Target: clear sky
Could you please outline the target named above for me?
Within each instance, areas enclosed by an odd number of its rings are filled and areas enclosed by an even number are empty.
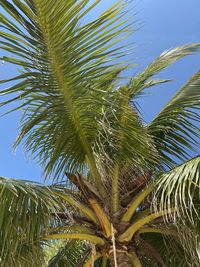
[[[185,44],[200,42],[200,18],[199,14],[200,6],[200,0],[137,0],[131,1],[129,9],[132,15],[136,13],[135,18],[137,21],[136,25],[142,28],[134,34],[128,38],[127,42],[135,42],[136,44],[133,55],[130,56],[130,61],[139,64],[129,74],[133,75],[144,69],[153,59],[161,54],[164,50]],[[0,176],[17,178],[38,181],[42,182],[43,180],[40,167],[24,154],[21,145],[18,149],[15,154],[12,148],[12,145],[17,135],[20,117],[18,112],[13,114],[0,118]],[[145,120],[149,122],[177,91],[200,67],[200,51],[199,54],[194,55],[180,61],[161,74],[162,78],[172,79],[173,82],[153,88],[149,91],[150,93],[140,103]],[[0,79],[5,79],[9,75],[17,73],[15,67],[8,64],[4,64],[0,63]],[[115,0],[103,0],[96,13],[96,11],[90,15],[95,18],[96,14],[115,2]],[[6,110],[0,108],[0,115]],[[0,49],[0,57],[4,54]]]

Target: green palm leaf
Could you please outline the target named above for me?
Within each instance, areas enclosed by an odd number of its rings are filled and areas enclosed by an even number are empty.
[[[198,150],[199,141],[199,128],[196,124],[200,121],[199,113],[200,85],[200,71],[194,75],[191,79],[168,103],[148,126],[148,131],[154,140],[154,143],[159,152],[164,163],[169,166],[176,163],[177,159],[182,161],[191,157],[194,151]]]
[[[156,59],[141,73],[135,77],[131,79],[127,86],[129,87],[130,94],[132,98],[136,97],[145,89],[150,87],[164,82],[168,82],[170,80],[151,80],[151,77],[152,78],[164,69],[168,67],[180,59],[193,53],[199,50],[200,46],[199,42],[198,44],[187,45],[178,47],[164,52]]]
[[[78,1],[38,1],[26,1],[22,3],[16,0],[11,2],[3,1],[2,6],[13,18],[14,22],[3,16],[1,22],[8,31],[0,33],[1,38],[4,43],[3,50],[13,51],[16,57],[3,56],[4,61],[16,64],[22,68],[22,74],[2,82],[14,82],[15,84],[1,92],[1,95],[13,95],[15,96],[0,105],[5,105],[18,100],[22,101],[16,109],[23,109],[23,115],[20,134],[17,140],[16,145],[24,139],[26,150],[32,153],[43,166],[47,176],[54,174],[54,179],[62,178],[65,172],[90,171],[93,180],[104,199],[108,196],[104,185],[105,177],[109,177],[113,171],[116,173],[113,184],[114,196],[118,196],[116,185],[118,186],[121,174],[116,170],[121,168],[119,162],[126,162],[126,171],[130,171],[131,167],[152,166],[157,160],[152,142],[135,109],[129,102],[126,88],[116,91],[116,87],[121,73],[127,66],[118,59],[126,54],[117,44],[129,31],[123,12],[124,6],[123,1],[119,1],[95,20],[89,23],[83,24],[83,20],[89,11],[97,5],[99,1],[95,1],[91,6],[87,0]],[[25,29],[22,33],[20,29]]]
[[[167,173],[160,176],[156,184],[156,194],[158,197],[158,204],[160,208],[170,208],[175,207],[177,214],[181,221],[189,219],[192,223],[195,215],[197,223],[199,220],[198,216],[199,212],[199,198],[200,176],[200,158],[199,156],[181,165],[176,167]]]
[[[61,204],[57,200],[50,189],[39,184],[34,183],[21,180],[17,180],[5,178],[0,178],[0,248],[1,252],[0,256],[1,260],[1,264],[7,264],[10,262],[20,262],[26,264],[31,260],[32,264],[43,260],[43,256],[42,243],[40,243],[41,237],[43,235],[50,224],[51,213],[56,214],[61,208]]]
[[[65,241],[61,248],[59,248],[58,252],[51,258],[48,264],[48,267],[60,267],[65,266],[72,267],[76,267],[80,266],[81,267],[81,261],[83,265],[83,263],[85,258],[87,258],[88,252],[88,248],[87,244],[79,241]]]
[[[120,126],[117,127],[117,131],[118,135],[116,147],[117,152],[112,151],[112,155],[116,155],[117,161],[114,166],[113,192],[112,190],[113,198],[113,208],[115,212],[119,209],[119,204],[117,201],[119,193],[119,186],[124,187],[120,183],[120,176],[119,169],[122,169],[124,165],[123,161],[126,161],[126,171],[132,172],[138,164],[132,160],[136,158],[139,163],[140,167],[143,165],[141,161],[145,159],[145,164],[146,168],[152,168],[152,163],[155,164],[158,160],[155,155],[156,155],[151,138],[153,139],[156,149],[163,155],[162,149],[163,147],[163,137],[160,138],[160,143],[158,143],[158,138],[154,136],[149,128],[145,128],[140,121],[139,117],[135,116],[137,109],[135,104],[130,102],[140,93],[146,88],[166,82],[170,80],[150,80],[153,76],[173,63],[184,56],[192,54],[200,48],[200,44],[194,44],[176,48],[165,52],[151,64],[147,68],[145,71],[134,78],[125,86],[120,88],[114,96],[115,100],[120,99],[117,106],[121,106],[121,111],[119,108],[119,118]],[[160,126],[160,120],[158,123],[161,128],[167,131],[166,127]],[[138,151],[142,152],[143,158],[136,152]],[[191,138],[188,142],[188,146],[191,147]],[[177,153],[180,159],[181,155],[180,150]],[[175,129],[174,124],[171,129]],[[177,146],[175,143],[174,145],[175,149]],[[166,120],[169,126],[168,119]],[[169,113],[171,116],[171,109]],[[194,99],[197,100],[198,96]],[[182,142],[186,144],[186,141]],[[134,156],[133,150],[135,152]],[[131,157],[132,163],[130,160]],[[112,103],[114,103],[113,99]],[[139,138],[143,136],[143,138]],[[105,158],[105,151],[104,156]]]
[[[196,267],[199,265],[192,261],[190,257],[186,252],[181,244],[181,242],[176,238],[169,237],[165,237],[160,235],[152,234],[151,234],[148,236],[143,237],[144,239],[148,244],[146,247],[147,252],[143,247],[144,256],[143,257],[143,263],[145,267],[147,266],[152,267],[161,267],[159,266],[168,267],[187,267],[191,266]],[[163,263],[160,265],[156,262],[154,256],[155,258],[154,249],[153,251],[154,248],[157,252]],[[150,257],[150,255],[149,254],[150,250],[152,252]],[[145,242],[143,245],[144,245],[145,248]]]
[[[197,267],[200,259],[198,255],[200,222],[199,217],[200,157],[192,158],[199,144],[199,126],[200,72],[196,73],[188,83],[181,89],[148,126],[144,125],[135,101],[136,97],[145,89],[168,81],[154,79],[155,75],[179,59],[200,49],[200,44],[182,46],[165,52],[140,74],[133,78],[127,83],[120,84],[121,73],[128,68],[122,58],[126,55],[124,48],[118,44],[130,31],[124,10],[124,2],[120,0],[93,21],[87,22],[89,13],[92,9],[97,8],[100,1],[78,0],[2,0],[1,4],[6,14],[0,13],[0,47],[4,52],[3,60],[20,68],[18,76],[0,81],[1,84],[10,84],[0,92],[0,96],[6,97],[0,106],[11,104],[12,108],[8,113],[17,110],[22,110],[21,130],[15,144],[16,146],[23,141],[26,149],[42,164],[46,177],[51,176],[55,179],[62,179],[66,173],[66,184],[58,183],[48,187],[32,182],[0,178],[0,266],[40,266],[44,259],[44,250],[48,245],[46,240],[62,239],[67,240],[50,261],[49,266],[103,265],[124,264],[142,266]],[[190,160],[177,167],[178,161],[182,161]]]
[[[200,210],[199,201],[200,175],[200,157],[198,156],[174,168],[168,172],[160,175],[155,182],[155,198],[152,204],[154,208],[159,210],[175,208],[176,213],[166,216],[165,223],[172,222],[174,226],[176,225],[178,231],[177,232],[176,240],[178,243],[169,239],[166,240],[167,248],[163,247],[159,245],[157,249],[159,252],[162,247],[161,253],[164,258],[163,259],[167,266],[199,266],[199,260],[198,252],[199,246],[199,231],[200,227],[199,220],[199,214]],[[155,245],[160,241],[155,241]],[[172,245],[176,245],[174,249]],[[172,254],[167,255],[168,252]],[[175,237],[169,237],[173,239]]]
[[[13,101],[17,99],[23,100],[23,104],[18,107],[24,109],[24,116],[22,122],[22,129],[16,144],[26,137],[26,148],[36,155],[44,166],[47,176],[54,171],[56,177],[64,174],[64,170],[76,171],[85,168],[87,161],[92,173],[99,185],[99,190],[104,191],[93,153],[93,148],[99,129],[98,121],[100,117],[105,96],[110,89],[110,81],[124,69],[124,65],[119,62],[112,64],[115,60],[123,54],[121,50],[115,46],[128,30],[121,12],[124,7],[121,0],[95,20],[89,23],[81,25],[81,22],[88,12],[100,2],[95,0],[94,4],[88,6],[89,0],[75,1],[27,1],[22,2],[17,0],[11,2],[5,1],[1,3],[4,8],[13,18],[14,22],[3,16],[1,20],[1,25],[10,31],[0,32],[1,39],[5,42],[4,50],[12,50],[17,57],[2,57],[6,61],[21,66],[23,74],[13,79],[18,83],[1,93],[6,94],[16,93],[19,95]],[[102,89],[102,81],[105,81]]]

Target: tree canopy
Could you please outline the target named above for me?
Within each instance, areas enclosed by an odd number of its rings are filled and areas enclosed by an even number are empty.
[[[23,0],[1,0],[1,5],[8,15],[0,14],[0,48],[6,53],[1,59],[20,68],[17,76],[1,80],[0,84],[5,84],[5,89],[0,91],[0,96],[7,96],[8,100],[1,102],[0,106],[16,105],[10,112],[18,110],[22,111],[20,130],[15,146],[22,143],[27,151],[42,165],[46,177],[53,176],[53,184],[48,186],[31,182],[5,178],[0,178],[0,262],[5,266],[40,266],[44,259],[44,248],[58,239],[65,240],[57,255],[50,261],[49,266],[100,266],[105,267],[109,265],[116,267],[126,266],[143,267],[159,266],[180,267],[199,266],[199,195],[200,177],[199,132],[200,70],[189,80],[149,124],[145,124],[136,101],[146,89],[170,81],[154,78],[162,71],[183,57],[193,54],[200,49],[200,44],[191,44],[178,47],[164,52],[141,73],[123,80],[123,72],[130,67],[128,62],[124,60],[128,50],[121,42],[131,31],[125,8],[126,4],[120,0],[93,21],[84,22],[84,18],[97,6],[101,0],[92,1],[86,0]]]

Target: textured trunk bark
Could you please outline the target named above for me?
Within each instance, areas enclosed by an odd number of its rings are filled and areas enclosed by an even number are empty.
[[[126,252],[121,251],[117,251],[117,267],[133,267],[133,265],[132,265],[128,256]],[[114,257],[113,253],[110,253],[110,257],[109,255],[111,267],[115,267]]]

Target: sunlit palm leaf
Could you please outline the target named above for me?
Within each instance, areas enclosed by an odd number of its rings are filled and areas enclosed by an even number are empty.
[[[50,264],[77,266],[80,253],[86,255],[86,265],[98,259],[96,263],[101,265],[102,257],[109,257],[112,266],[118,255],[125,262],[133,261],[139,266],[176,266],[188,267],[187,262],[191,262],[191,266],[198,267],[199,261],[197,253],[200,224],[199,225],[199,156],[175,168],[178,159],[182,161],[192,157],[192,152],[198,143],[199,129],[195,122],[199,123],[200,71],[195,75],[162,110],[149,126],[144,125],[134,99],[146,88],[169,81],[154,79],[154,75],[179,59],[194,52],[200,48],[200,44],[188,45],[165,52],[142,73],[123,86],[119,83],[120,73],[128,67],[119,59],[124,56],[123,47],[118,46],[119,41],[124,38],[129,30],[125,16],[123,0],[119,1],[94,21],[87,23],[89,12],[101,1],[77,0],[24,0],[2,0],[1,5],[9,15],[0,14],[1,40],[0,48],[5,51],[4,61],[17,65],[20,69],[19,75],[0,82],[10,84],[0,94],[7,97],[0,105],[12,104],[19,100],[19,105],[14,106],[13,110],[23,110],[21,129],[16,145],[24,139],[26,149],[32,153],[43,166],[47,176],[53,174],[55,179],[62,178],[65,172],[73,190],[62,184],[47,187],[29,182],[0,178],[0,232],[1,264],[27,266],[39,266],[43,258],[42,250],[45,246],[40,240],[59,239],[78,239],[92,244],[89,256],[82,247],[76,250],[74,246],[81,244],[77,241],[69,241],[52,260]],[[153,197],[152,187],[146,187],[152,179],[157,183],[155,199]],[[159,167],[163,172],[163,166],[174,167],[169,173],[154,173]],[[174,245],[174,226],[179,225],[179,236]],[[168,213],[167,222],[173,229],[161,229],[166,218]],[[151,211],[151,201],[156,209],[162,209],[157,213]],[[172,233],[171,244],[164,236]],[[166,247],[170,246],[165,255]]]
[[[45,251],[46,255],[54,253],[55,254],[49,261],[48,263],[48,267],[61,267],[65,266],[70,267],[82,267],[84,263],[87,259],[88,257],[91,253],[91,247],[89,243],[87,243],[79,241],[72,241],[68,240],[61,243],[57,244],[57,242],[51,246],[50,242],[50,247],[46,247]],[[106,265],[102,265],[102,258],[101,258],[94,263],[94,267],[103,267],[110,266],[108,261]],[[59,250],[58,248],[59,245]]]
[[[25,181],[4,178],[0,178],[0,248],[1,252],[0,256],[2,264],[13,261],[26,262],[31,259],[31,262],[35,262],[42,260],[42,244],[40,243],[41,237],[45,232],[46,228],[50,225],[51,212],[55,214],[61,209],[61,204],[56,199],[52,192],[48,188],[38,184]]]
[[[154,140],[156,147],[160,153],[162,157],[163,163],[169,166],[176,163],[177,159],[182,161],[191,157],[199,145],[199,129],[198,124],[200,121],[199,111],[200,97],[200,70],[192,78],[169,102],[155,118],[148,127],[148,131]]]
[[[133,103],[133,107],[131,107],[131,100],[135,101],[134,100],[135,95],[136,96],[146,88],[163,83],[169,80],[156,80],[150,79],[159,72],[173,63],[179,59],[196,51],[200,48],[200,44],[195,44],[176,48],[164,53],[151,64],[147,68],[144,72],[134,78],[125,86],[120,88],[115,96],[115,102],[118,96],[120,100],[118,105],[122,108],[119,112],[119,116],[120,126],[118,130],[118,135],[116,148],[117,152],[112,151],[112,154],[117,155],[118,160],[115,164],[114,173],[113,200],[114,206],[114,210],[117,211],[119,205],[116,199],[118,198],[119,190],[118,188],[120,183],[120,178],[119,169],[121,169],[119,162],[123,165],[123,159],[126,163],[126,165],[131,173],[132,165],[137,166],[134,162],[131,165],[130,157],[133,161],[134,158],[140,159],[140,166],[142,166],[142,159],[139,154],[134,156],[133,152],[142,151],[146,158],[145,166],[151,168],[151,163],[155,164],[156,160],[155,153],[152,142],[150,138],[152,132],[148,131],[146,134],[146,129],[140,124],[141,127],[138,127],[139,121],[135,115],[137,110]],[[162,141],[158,144],[156,142],[157,140],[154,142],[157,149],[160,152],[163,139],[161,137]],[[136,118],[135,121],[135,126],[133,123],[133,119],[130,120],[131,116]],[[144,142],[145,139],[146,145],[141,146],[140,141]],[[137,137],[143,135],[142,139]],[[147,157],[149,160],[150,164],[148,164]],[[153,139],[156,138],[152,135]],[[149,132],[150,136],[147,136]],[[138,147],[135,145],[137,143]]]
[[[128,85],[131,97],[135,98],[139,94],[145,89],[160,83],[170,81],[168,80],[162,80],[157,82],[153,80],[148,80],[152,78],[164,69],[168,67],[180,59],[193,53],[200,49],[200,45],[199,43],[197,44],[187,45],[178,47],[164,52],[147,67],[144,72],[141,73],[135,77],[131,79],[131,80]]]
[[[170,258],[173,266],[199,266],[199,259],[200,259],[198,255],[200,226],[199,221],[199,216],[200,208],[199,204],[200,170],[200,158],[199,156],[188,161],[183,164],[178,166],[171,170],[167,173],[160,175],[155,185],[156,189],[155,194],[155,198],[154,207],[161,210],[164,208],[175,208],[176,212],[173,216],[166,217],[167,221],[169,220],[173,221],[174,225],[177,225],[178,237],[180,245],[171,250],[172,255],[166,256],[166,263],[170,264]],[[167,242],[169,247],[175,243],[171,242]],[[165,248],[163,248],[162,254],[165,255],[166,253]],[[173,255],[173,250],[178,252]],[[183,254],[185,254],[185,258],[181,258]],[[181,252],[183,249],[185,252]]]
[[[170,208],[175,207],[176,210],[182,221],[189,219],[193,222],[193,216],[195,216],[198,221],[199,211],[199,198],[200,176],[200,158],[199,156],[173,169],[169,172],[160,176],[156,185],[156,192],[159,208]]]
[[[50,260],[48,264],[48,267],[61,267],[65,266],[72,267],[76,267],[80,266],[81,267],[81,261],[83,265],[83,263],[85,258],[87,258],[88,252],[88,245],[85,243],[78,241],[66,241],[63,245],[58,251],[56,255],[51,259]]]
[[[21,107],[25,108],[22,124],[22,130],[17,142],[18,143],[26,136],[26,148],[37,155],[45,168],[45,172],[49,174],[55,171],[56,177],[64,174],[63,170],[76,170],[84,168],[87,161],[96,180],[100,180],[93,153],[93,146],[99,130],[98,121],[101,115],[101,111],[114,77],[118,76],[124,65],[114,60],[124,54],[116,45],[128,30],[121,12],[124,7],[121,0],[95,20],[89,23],[81,24],[89,11],[97,5],[100,0],[89,6],[89,0],[75,1],[27,1],[22,2],[17,0],[11,2],[2,1],[2,5],[15,21],[11,21],[4,16],[1,20],[1,25],[10,31],[9,35],[6,31],[0,33],[1,37],[5,43],[4,50],[11,50],[18,57],[12,58],[5,56],[4,60],[22,67],[23,73],[14,79],[18,84],[2,92],[3,94],[18,93],[17,98],[23,100]]]

